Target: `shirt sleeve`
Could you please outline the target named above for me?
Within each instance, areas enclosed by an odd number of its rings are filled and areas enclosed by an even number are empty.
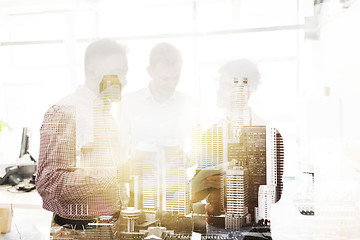
[[[103,178],[94,178],[88,173],[83,172],[80,170],[75,170],[76,162],[76,130],[75,107],[69,106],[59,106],[55,105],[48,110],[44,117],[43,123],[40,130],[40,151],[36,179],[36,186],[37,190],[42,197],[44,201],[51,199],[69,200],[83,198],[91,195],[98,191],[106,189],[117,177],[108,175]]]

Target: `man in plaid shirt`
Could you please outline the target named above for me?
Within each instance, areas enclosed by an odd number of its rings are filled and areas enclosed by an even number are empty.
[[[102,223],[106,220],[111,221],[117,218],[121,207],[120,196],[119,178],[117,169],[121,169],[119,149],[119,134],[117,125],[110,112],[113,101],[120,99],[120,89],[126,82],[127,65],[126,48],[111,39],[102,39],[92,43],[87,47],[85,55],[85,86],[79,86],[75,93],[69,95],[53,106],[46,112],[40,131],[41,136],[39,160],[37,169],[36,186],[37,190],[43,199],[43,208],[54,213],[51,232],[51,239],[112,239],[111,228]],[[108,84],[104,83],[103,79],[106,74],[116,80]]]

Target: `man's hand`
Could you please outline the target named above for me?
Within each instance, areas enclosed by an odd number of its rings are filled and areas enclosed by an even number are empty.
[[[206,210],[207,215],[211,215],[216,216],[221,214],[222,207],[221,200],[221,194],[220,189],[215,189],[211,190],[209,195],[208,195],[207,199]]]
[[[212,175],[214,176],[210,176],[202,180],[201,183],[202,184],[208,187],[208,188],[198,192],[194,191],[192,194],[192,200],[193,202],[197,202],[207,197],[212,190],[210,189],[216,190],[221,189],[223,185],[223,176],[219,175]]]
[[[209,192],[209,190],[208,189],[204,189],[204,190],[196,192],[192,192],[192,197],[191,201],[194,203],[198,202],[204,199],[208,196]]]
[[[223,176],[219,175],[214,175],[206,178],[201,181],[202,184],[207,186],[207,187],[219,189],[222,188],[223,184]]]

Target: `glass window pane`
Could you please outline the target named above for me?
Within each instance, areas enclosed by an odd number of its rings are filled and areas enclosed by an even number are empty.
[[[186,2],[184,3],[179,3],[172,5],[161,5],[139,6],[129,6],[113,7],[112,10],[108,9],[99,13],[99,35],[103,37],[115,37],[138,36],[175,33],[182,32],[187,32],[192,29],[193,23],[193,13],[192,4]]]
[[[60,40],[65,38],[67,32],[66,15],[62,13],[45,13],[43,14],[15,15],[9,16],[9,21],[13,27],[11,31],[11,41],[27,41],[50,40]]]
[[[198,9],[197,17],[198,21],[198,31],[204,31],[227,30],[233,29],[252,28],[293,25],[298,24],[298,19],[297,15],[298,8],[297,4],[298,0],[232,0],[199,0],[197,9]]]

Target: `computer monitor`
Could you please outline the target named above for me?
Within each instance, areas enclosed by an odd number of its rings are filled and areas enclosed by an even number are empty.
[[[26,127],[23,128],[23,129],[21,145],[20,153],[19,158],[23,157],[24,155],[28,153],[29,145],[29,138],[30,128]]]

